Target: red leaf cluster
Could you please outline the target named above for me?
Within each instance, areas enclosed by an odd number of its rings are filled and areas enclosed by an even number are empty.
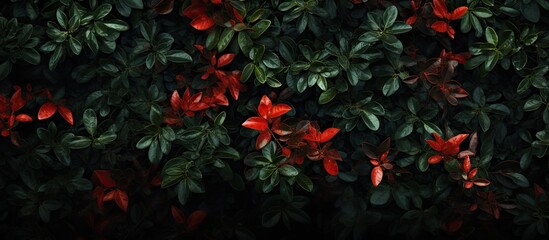
[[[9,98],[3,95],[0,95],[0,127],[1,135],[4,137],[10,136],[12,128],[16,126],[18,122],[31,122],[33,118],[26,114],[16,114],[16,112],[23,108],[27,104],[27,100],[23,97],[21,88],[15,85],[15,91],[11,97]]]
[[[418,63],[419,70],[419,74],[410,76],[404,80],[405,83],[410,84],[415,84],[420,79],[431,86],[429,91],[429,95],[440,104],[442,108],[444,102],[448,102],[450,104],[455,106],[458,105],[458,99],[467,97],[469,94],[462,88],[460,83],[452,79],[454,75],[455,69],[459,63],[464,64],[470,56],[469,52],[455,54],[451,52],[447,52],[443,49],[438,58],[432,58],[427,61]]]
[[[127,212],[129,199],[126,191],[119,188],[115,180],[113,180],[111,176],[111,172],[107,170],[94,170],[94,176],[99,182],[101,186],[97,186],[93,191],[93,195],[96,199],[96,203],[100,210],[104,210],[104,202],[110,201],[114,201],[124,212]]]
[[[184,226],[181,232],[184,233],[192,232],[197,229],[207,216],[208,215],[206,211],[202,210],[197,210],[193,212],[187,217],[185,217],[185,215],[180,209],[175,206],[171,205],[171,210],[172,216],[175,222]]]
[[[433,135],[435,139],[434,141],[429,139],[425,140],[429,145],[432,149],[438,152],[437,154],[431,156],[428,160],[428,164],[436,164],[443,160],[448,161],[456,157],[460,151],[460,145],[470,134],[460,134],[451,138],[447,141],[443,140],[438,134],[433,132]]]
[[[377,146],[372,145],[368,143],[363,144],[363,148],[362,149],[365,155],[370,158],[370,162],[374,167],[371,172],[371,180],[374,187],[376,187],[380,184],[382,180],[384,175],[384,171],[390,171],[394,169],[394,164],[390,160],[390,155],[389,157],[390,149],[390,138],[387,138]],[[388,172],[388,176],[391,180],[393,177],[392,172]]]
[[[256,149],[261,149],[270,142],[271,138],[271,131],[269,125],[278,118],[288,112],[292,109],[289,105],[285,104],[273,104],[268,96],[264,95],[261,99],[260,103],[257,109],[259,116],[253,117],[248,118],[241,126],[259,131],[260,133],[256,141]]]
[[[431,23],[431,28],[436,31],[440,33],[446,33],[452,38],[454,38],[455,31],[448,22],[461,18],[468,10],[467,6],[462,6],[455,9],[450,13],[447,8],[446,4],[446,0],[433,0],[432,8],[434,15],[440,19],[432,24]]]
[[[207,30],[211,28],[217,24],[221,26],[228,25],[232,27],[236,24],[236,21],[243,22],[243,17],[232,6],[229,2],[227,2],[220,0],[192,0],[191,4],[183,10],[182,14],[187,17],[193,19],[190,24],[194,29],[202,31]]]

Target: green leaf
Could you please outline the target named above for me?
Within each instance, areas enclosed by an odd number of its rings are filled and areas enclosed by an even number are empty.
[[[80,42],[76,39],[71,37],[68,42],[69,43],[69,47],[71,50],[75,55],[79,55],[82,49],[82,46]]]
[[[487,42],[492,44],[493,46],[497,46],[498,44],[498,36],[495,30],[491,27],[487,27],[485,31],[485,35]]]
[[[271,25],[271,21],[266,19],[262,19],[253,26],[253,30],[254,31],[250,32],[250,37],[254,39],[256,39],[260,37],[270,26]]]
[[[299,173],[296,177],[296,180],[299,186],[303,189],[309,192],[312,192],[313,188],[313,183],[309,177],[303,173]]]
[[[477,7],[472,10],[472,12],[473,14],[480,18],[488,18],[492,17],[493,13],[488,9],[483,7]]]
[[[86,130],[89,134],[93,136],[95,134],[97,127],[97,118],[94,110],[92,109],[87,109],[84,111],[83,118],[83,123]]]
[[[231,28],[227,28],[225,29],[224,29],[220,36],[219,40],[217,44],[217,48],[219,52],[220,52],[224,51],[231,41],[234,35],[235,31]]]
[[[533,0],[529,1],[527,2],[529,3],[523,3],[520,5],[521,7],[520,9],[524,18],[531,22],[536,23],[540,20],[541,12],[537,3]],[[527,1],[522,1],[525,2]]]
[[[360,110],[360,115],[365,125],[370,129],[374,131],[376,131],[379,129],[380,123],[378,117],[372,113],[362,110],[361,112]]]
[[[405,122],[396,129],[394,138],[397,139],[401,139],[411,134],[413,130],[413,123],[409,122]]]
[[[105,17],[109,14],[112,9],[112,5],[108,4],[101,4],[96,10],[95,8],[94,14],[94,18],[97,20],[101,19]]]
[[[247,81],[250,77],[253,72],[254,72],[255,66],[253,63],[248,63],[244,68],[242,71],[242,73],[240,81],[243,82],[247,82]]]
[[[122,0],[125,4],[131,8],[136,9],[143,9],[143,1],[141,0]]]
[[[382,184],[377,187],[373,189],[372,194],[370,198],[370,203],[374,205],[384,205],[388,203],[390,199],[391,194],[391,190],[390,187],[388,187]]]
[[[126,31],[130,28],[129,27],[124,21],[116,19],[109,19],[111,20],[104,21],[105,26],[112,29],[120,32],[122,31]]]
[[[143,137],[136,143],[136,148],[139,149],[143,149],[147,148],[151,145],[153,140],[153,136],[149,135],[147,135]]]
[[[151,163],[157,163],[161,161],[162,155],[161,148],[160,148],[158,139],[154,138],[156,139],[153,139],[149,147],[148,155],[148,159],[149,159]]]
[[[240,32],[239,31],[237,40],[240,48],[245,55],[249,55],[250,50],[253,48],[253,42],[248,32]]]
[[[322,92],[319,97],[319,101],[318,99],[319,104],[325,104],[331,101],[337,94],[338,93],[337,88],[333,87],[331,88],[330,88],[326,91]]]
[[[530,185],[528,179],[523,175],[519,173],[506,173],[505,175],[509,177],[514,183],[521,187],[527,187]]]
[[[254,69],[254,74],[258,82],[260,82],[262,84],[266,82],[267,80],[265,71],[262,67],[258,66],[255,66]]]
[[[299,172],[296,168],[291,165],[285,164],[287,165],[284,165],[278,169],[279,173],[284,176],[291,177],[297,176],[299,173]]]
[[[384,11],[383,16],[382,18],[384,23],[385,29],[387,29],[391,27],[394,23],[397,17],[398,13],[398,12],[397,8],[393,5],[391,5]]]
[[[67,29],[68,25],[68,19],[67,15],[60,9],[57,9],[56,13],[56,17],[57,21],[59,24],[63,29]]]
[[[174,50],[170,50],[166,55],[167,60],[171,62],[177,63],[181,63],[192,62],[192,57],[187,53],[183,51]]]
[[[429,165],[428,160],[430,156],[426,153],[424,153],[417,159],[416,164],[417,168],[422,172],[426,172],[429,167]]]
[[[408,32],[412,30],[412,26],[409,25],[403,22],[397,22],[390,28],[389,32],[392,34],[400,34]]]
[[[542,104],[541,97],[538,96],[540,95],[535,95],[526,101],[523,107],[524,110],[527,111],[534,111],[540,108]]]
[[[24,48],[20,50],[19,55],[21,58],[22,59],[28,63],[33,65],[37,65],[40,63],[41,57],[39,53],[33,48]],[[1,80],[2,78],[0,76],[0,78]],[[1,76],[2,74],[0,74],[0,75]]]
[[[275,226],[280,220],[281,216],[281,212],[277,211],[268,211],[262,215],[262,225],[265,227],[269,228]]]
[[[219,113],[216,117],[214,121],[214,126],[221,126],[224,122],[226,117],[226,113],[223,111]]]
[[[481,128],[485,133],[490,127],[490,123],[491,123],[490,119],[486,113],[484,112],[480,112],[479,115],[479,123]]]
[[[399,82],[398,77],[394,77],[390,78],[385,82],[383,86],[382,91],[385,96],[390,96],[396,92],[399,88],[400,80]]]

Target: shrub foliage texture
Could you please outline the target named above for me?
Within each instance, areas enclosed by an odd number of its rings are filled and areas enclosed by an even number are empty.
[[[0,233],[8,239],[385,239],[390,238],[493,239],[549,239],[549,17],[549,2],[545,0],[3,0],[0,6]]]

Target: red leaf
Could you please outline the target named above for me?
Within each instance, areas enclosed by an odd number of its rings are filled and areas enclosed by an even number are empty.
[[[438,21],[434,23],[431,26],[432,29],[440,33],[444,33],[447,32],[448,28],[448,24],[446,22],[442,21]]]
[[[434,155],[429,158],[428,161],[429,164],[436,164],[440,162],[444,157],[441,155],[437,155],[439,154],[435,155]]]
[[[218,5],[222,3],[222,0],[211,0],[211,3]]]
[[[446,1],[444,0],[434,0],[433,3],[433,12],[437,17],[447,19],[449,15],[446,5]]]
[[[262,131],[257,138],[256,143],[256,149],[261,149],[267,145],[270,141],[271,139],[271,135],[269,131]]]
[[[213,19],[208,16],[204,14],[195,18],[191,21],[190,25],[197,30],[206,30],[212,27],[215,23]]]
[[[456,20],[460,18],[468,11],[468,7],[464,6],[462,6],[453,10],[449,18],[449,20]]]
[[[116,186],[116,182],[111,178],[109,170],[96,170],[95,169],[94,174],[102,185],[107,188],[112,188]]]
[[[116,192],[115,196],[115,199],[114,199],[117,205],[125,212],[127,212],[128,205],[128,201],[129,201],[127,193],[125,191],[118,189],[114,191]]]
[[[10,100],[10,103],[12,112],[15,112],[19,110],[26,105],[26,101],[22,98],[21,90],[18,86],[16,89]]]
[[[323,159],[323,165],[327,173],[333,176],[336,176],[338,173],[338,167],[337,162],[333,159],[327,157]]]
[[[58,110],[60,114],[70,125],[74,125],[73,118],[73,116],[71,110],[64,106],[60,105],[58,106]]]
[[[103,200],[104,202],[108,201],[112,201],[113,200],[115,195],[115,191],[112,191],[108,192],[108,193],[104,195]]]
[[[473,182],[469,181],[465,182],[464,183],[464,188],[469,189],[473,187]]]
[[[264,94],[260,101],[260,103],[258,107],[258,111],[259,115],[265,119],[267,119],[269,118],[269,114],[271,111],[272,107],[272,103],[268,96]]]
[[[57,110],[57,109],[56,105],[51,102],[47,102],[40,107],[38,114],[38,120],[42,120],[47,119],[54,115]]]
[[[248,128],[260,131],[263,131],[267,129],[268,128],[268,124],[266,119],[259,117],[249,117],[243,124],[242,122],[242,126]]]
[[[230,54],[225,54],[220,57],[219,58],[217,61],[217,68],[222,67],[232,62],[236,54],[232,53],[228,53]]]
[[[183,11],[183,15],[189,18],[191,18],[193,19],[201,15],[206,14],[206,8],[201,0],[196,0],[191,2],[193,3]]]
[[[373,168],[371,172],[371,180],[373,184],[374,187],[377,187],[381,182],[383,178],[383,171],[381,167],[379,166],[377,166]]]
[[[269,115],[269,118],[275,118],[283,115],[292,110],[292,109],[289,105],[285,104],[277,104],[273,106]]]
[[[161,0],[154,4],[153,7],[154,11],[159,14],[163,15],[171,13],[173,9],[174,5],[174,0]]]
[[[185,223],[186,220],[184,215],[181,211],[181,210],[176,207],[172,205],[171,207],[171,211],[173,218],[177,223],[181,224]]]
[[[437,133],[433,132],[432,135],[434,136],[435,140],[436,141],[430,140],[426,140],[426,141],[430,146],[433,150],[438,151],[442,151],[444,143],[444,141]]]
[[[180,106],[181,99],[177,90],[174,90],[170,99],[170,103],[173,110],[177,112],[179,110]]]
[[[465,156],[465,158],[463,162],[463,169],[465,173],[469,173],[471,166],[470,158],[469,156]]]
[[[328,141],[334,137],[340,130],[341,129],[335,128],[328,128],[324,130],[325,131],[321,133],[320,138],[320,142],[323,143]]]
[[[461,143],[462,142],[470,135],[468,134],[459,134],[449,139],[446,143],[443,150],[444,152],[444,154],[452,155],[453,156],[458,154],[459,152],[459,147]]]
[[[412,25],[416,22],[417,18],[417,17],[418,16],[414,15],[412,16],[408,18],[407,18],[406,22],[408,25]]]
[[[467,178],[470,179],[474,178],[476,175],[478,171],[478,168],[475,168],[473,169],[467,173]]]
[[[29,115],[25,114],[20,114],[15,117],[15,119],[16,121],[21,122],[31,122],[32,120],[32,119]]]
[[[190,214],[187,220],[188,220],[187,231],[190,231],[188,232],[195,230],[203,220],[207,217],[207,213],[205,211],[201,210],[197,210]]]
[[[461,219],[457,219],[453,220],[444,224],[445,230],[450,233],[453,233],[460,229],[463,223],[463,220]]]
[[[103,210],[104,208],[104,203],[103,205],[104,199],[104,190],[102,187],[98,186],[96,187],[95,187],[92,193],[92,197],[93,195],[96,199],[96,203],[100,210]]]
[[[482,178],[478,178],[478,179],[473,180],[474,185],[481,186],[481,187],[486,186],[488,186],[490,183],[490,181],[486,179]]]

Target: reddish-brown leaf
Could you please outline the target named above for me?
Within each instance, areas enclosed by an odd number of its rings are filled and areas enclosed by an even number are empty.
[[[338,172],[338,167],[337,163],[334,159],[326,157],[326,158],[323,159],[323,165],[327,173],[333,176],[337,176]]]
[[[47,119],[54,115],[57,110],[57,109],[56,105],[51,102],[47,102],[41,106],[38,113],[38,120],[42,120]]]
[[[243,124],[242,122],[242,126],[248,128],[260,131],[263,131],[267,129],[268,127],[268,123],[266,119],[259,117],[249,117]]]
[[[321,133],[320,138],[320,142],[323,143],[328,141],[334,137],[340,130],[341,129],[335,128],[328,128],[324,130],[325,131]]]
[[[471,179],[475,177],[478,171],[478,168],[475,168],[473,169],[467,173],[468,180],[469,179]]]
[[[440,33],[444,33],[447,32],[448,28],[448,24],[446,22],[442,21],[437,21],[431,25],[431,29],[432,29]]]
[[[469,189],[473,187],[473,182],[469,181],[465,181],[467,182],[464,182],[464,188]]]
[[[173,9],[174,5],[174,0],[160,0],[153,4],[153,8],[155,12],[159,14],[164,15],[171,13]]]
[[[373,168],[371,172],[371,180],[374,187],[377,187],[381,182],[383,178],[383,171],[381,167],[382,166],[377,166]]]
[[[484,186],[488,186],[490,183],[490,181],[486,179],[483,178],[473,179],[474,185],[475,185],[483,187]]]
[[[23,98],[21,92],[21,88],[17,87],[16,90],[12,96],[10,100],[10,103],[12,112],[15,112],[19,110],[26,105],[26,101]]]
[[[190,25],[197,30],[206,30],[212,27],[215,23],[213,19],[208,16],[204,14],[195,18],[191,21]]]
[[[188,232],[195,230],[203,221],[207,216],[207,212],[203,210],[197,210],[190,214],[187,220],[188,222],[187,227],[187,231],[190,231]]]
[[[15,117],[15,119],[16,121],[21,122],[31,122],[32,120],[32,119],[29,115],[25,114],[20,114]]]
[[[271,135],[269,131],[262,131],[258,136],[256,142],[256,149],[261,149],[267,145],[270,141],[271,139]]]
[[[428,163],[431,164],[436,164],[440,162],[444,157],[441,155],[436,154],[436,155],[431,156],[428,160]]]
[[[460,18],[468,11],[468,7],[464,6],[462,6],[453,10],[449,17],[449,20],[456,20]]]
[[[219,59],[217,61],[217,68],[222,67],[231,63],[236,55],[237,54],[231,53],[227,54],[225,54],[219,57]]]
[[[258,111],[259,115],[265,119],[267,119],[269,118],[269,114],[271,111],[272,107],[272,103],[268,96],[267,95],[263,95],[261,99],[258,107]]]
[[[174,112],[175,110],[175,112],[179,111],[181,99],[177,90],[174,90],[170,99],[170,104]]]
[[[112,191],[108,192],[108,193],[104,195],[103,200],[104,202],[108,201],[112,201],[115,197],[115,193],[116,195],[115,191]]]
[[[61,105],[59,105],[58,108],[58,110],[60,114],[70,125],[74,125],[72,111],[66,107]]]
[[[109,170],[96,170],[95,169],[94,174],[102,185],[106,188],[111,188],[116,186],[116,182],[111,178]]]
[[[463,170],[465,173],[469,173],[470,172],[471,166],[470,158],[469,156],[465,156],[465,158],[463,162]]]
[[[172,205],[171,207],[171,211],[173,219],[178,223],[181,224],[185,223],[186,220],[184,215],[180,209]]]
[[[119,207],[125,212],[127,212],[128,205],[128,201],[129,201],[127,193],[125,191],[118,189],[113,191],[116,192],[114,200]]]
[[[433,3],[433,12],[437,17],[446,19],[449,17],[449,13],[446,6],[446,1],[444,0],[434,0]]]
[[[411,17],[407,18],[406,23],[409,25],[413,25],[416,21],[417,20],[417,16],[416,15],[412,15],[414,16],[409,16]]]
[[[292,109],[289,105],[285,104],[277,104],[272,107],[272,108],[269,115],[269,118],[275,118],[283,115],[292,110]]]
[[[191,5],[185,9],[184,8],[183,15],[189,18],[193,19],[201,15],[202,15],[206,14],[206,8],[202,1],[198,0],[200,1],[193,0]]]

